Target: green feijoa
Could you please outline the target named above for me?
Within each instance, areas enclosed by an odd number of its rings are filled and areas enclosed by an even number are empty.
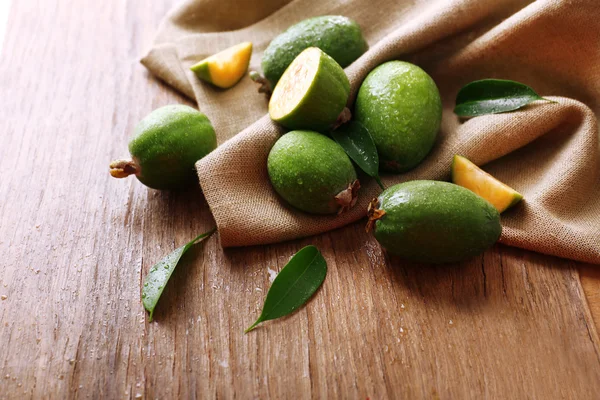
[[[346,105],[350,90],[350,85],[348,79],[340,65],[320,49],[313,47],[305,50],[293,61],[283,75],[273,91],[269,104],[269,114],[272,119],[288,129],[307,129],[325,132],[335,124]]]
[[[373,229],[375,237],[388,252],[413,261],[429,263],[444,263],[461,261],[482,253],[498,240],[502,230],[498,211],[493,205],[471,191],[460,186],[445,182],[421,180],[407,182],[395,185],[387,189],[369,205],[367,231]]]
[[[270,83],[271,87],[275,86],[284,72],[292,62],[301,52],[310,47],[318,47],[335,60],[344,68],[349,65],[364,53],[368,48],[360,27],[355,21],[343,16],[319,16],[302,21],[292,26],[273,40],[262,55],[262,68],[265,76]]]
[[[208,118],[202,113],[191,107],[183,105],[168,105],[155,110],[137,124],[132,138],[129,143],[129,149],[132,159],[128,160],[115,160],[110,165],[110,172],[113,177],[123,178],[133,174],[146,186],[156,189],[179,189],[192,184],[196,181],[196,174],[194,164],[217,147],[217,142],[215,132]]]
[[[360,186],[352,163],[342,148],[331,139],[319,133],[312,131],[291,131],[280,138],[270,151],[267,164],[269,177],[276,192],[291,205],[306,212],[317,214],[325,214],[340,213],[352,207],[355,203]]]
[[[398,173],[407,171],[418,165],[431,150],[440,127],[442,114],[442,104],[438,89],[432,78],[418,66],[402,61],[391,61],[383,64],[371,71],[360,87],[355,104],[355,119],[363,124],[371,134],[378,150],[381,170]]]

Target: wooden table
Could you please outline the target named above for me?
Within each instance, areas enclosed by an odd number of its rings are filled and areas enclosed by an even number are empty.
[[[498,245],[481,257],[457,266],[415,266],[387,256],[363,230],[363,222],[313,238],[269,246],[222,250],[217,236],[196,247],[178,268],[155,314],[156,322],[148,323],[139,300],[141,278],[159,258],[215,224],[199,190],[182,193],[161,193],[147,189],[133,179],[122,181],[109,179],[108,161],[126,153],[126,140],[136,122],[157,106],[186,101],[147,73],[137,60],[150,44],[159,22],[175,1],[151,2],[138,0],[116,1],[21,0],[13,1],[0,65],[0,295],[0,398],[306,398],[311,396],[325,398],[600,398],[599,339],[589,309],[600,323],[600,272],[594,267]],[[328,262],[329,273],[324,285],[308,305],[288,318],[267,323],[246,336],[242,332],[258,314],[269,283],[269,270],[280,270],[295,251],[308,244],[318,245]],[[579,273],[590,307],[580,285]]]

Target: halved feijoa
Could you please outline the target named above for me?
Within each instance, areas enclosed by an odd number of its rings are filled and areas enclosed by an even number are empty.
[[[274,145],[269,154],[267,163],[269,178],[276,192],[291,205],[306,212],[317,214],[325,214],[340,213],[354,206],[360,185],[351,161],[340,145],[328,137],[317,132],[311,131],[291,131],[280,138]]]
[[[199,78],[220,88],[229,88],[235,85],[244,75],[248,68],[252,52],[252,42],[243,42],[220,52],[201,61],[190,68]]]
[[[344,68],[351,64],[367,50],[368,46],[363,36],[360,26],[353,20],[344,16],[336,15],[328,15],[309,18],[292,26],[273,40],[264,52],[262,58],[262,67],[265,77],[270,83],[271,87],[275,86],[284,72],[294,59],[304,50],[310,47],[318,47],[335,60]]]
[[[348,79],[340,65],[332,58],[319,49],[314,47],[305,50],[293,61],[284,73],[273,91],[269,104],[269,114],[272,119],[288,129],[306,129],[324,132],[332,126],[344,109],[350,92],[350,85]]]
[[[466,158],[456,154],[453,159],[452,168],[452,181],[456,184],[466,188],[481,196],[493,205],[500,213],[516,204],[524,197],[519,193],[480,168]]]

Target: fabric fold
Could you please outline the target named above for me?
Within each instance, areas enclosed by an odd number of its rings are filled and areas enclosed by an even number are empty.
[[[600,110],[600,22],[596,17],[598,7],[593,0],[565,1],[484,1],[480,0],[399,2],[384,0],[317,1],[311,0],[253,2],[252,6],[261,9],[233,28],[225,22],[208,21],[209,16],[198,13],[191,15],[180,11],[218,5],[215,0],[206,0],[197,5],[187,2],[162,24],[156,45],[144,59],[144,63],[152,72],[181,92],[194,97],[216,127],[220,147],[196,164],[200,183],[218,226],[222,245],[226,247],[272,243],[311,235],[331,230],[364,218],[368,201],[380,193],[377,185],[367,177],[361,176],[362,189],[356,207],[341,216],[314,216],[293,209],[283,202],[271,188],[266,169],[266,160],[271,147],[284,131],[266,116],[266,100],[256,93],[256,87],[247,77],[231,90],[221,91],[199,82],[189,70],[189,66],[206,56],[238,42],[250,40],[256,45],[250,68],[259,69],[261,55],[271,39],[294,23],[313,15],[342,14],[355,19],[362,27],[371,49],[346,69],[352,85],[350,107],[361,82],[374,67],[388,60],[400,59],[415,63],[432,75],[440,90],[444,105],[442,125],[436,145],[422,164],[408,173],[381,177],[387,186],[413,179],[448,179],[452,155],[464,155],[523,194],[526,201],[501,215],[504,231],[500,241],[509,245],[585,262],[600,263],[600,155],[597,120]],[[460,120],[452,111],[457,90],[470,81],[490,77],[516,80],[531,86],[543,96],[551,96],[557,103],[537,102],[516,112]],[[251,5],[237,4],[241,9]]]

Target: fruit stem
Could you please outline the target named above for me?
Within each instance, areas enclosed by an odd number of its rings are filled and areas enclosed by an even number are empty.
[[[379,206],[379,201],[376,197],[369,203],[367,213],[369,219],[366,226],[366,232],[369,233],[374,227],[376,221],[383,217],[387,213],[383,210],[378,208]]]
[[[272,90],[270,82],[266,79],[266,78],[256,71],[250,71],[249,73],[249,77],[255,82],[261,85],[258,89],[259,94],[260,93],[264,93],[267,98],[268,100],[272,94]]]
[[[137,174],[140,172],[140,168],[138,164],[133,160],[119,159],[121,160],[116,160],[110,163],[109,168],[110,166],[110,173],[112,177],[119,178],[125,178],[130,175]]]
[[[358,194],[358,190],[360,189],[360,183],[358,179],[357,179],[349,185],[348,188],[343,190],[335,196],[335,200],[341,207],[339,211],[338,210],[338,215],[348,210],[353,207],[356,203]]]
[[[332,129],[333,130],[337,129],[337,128],[351,120],[352,116],[352,114],[349,108],[345,107],[340,114],[337,119],[335,123],[333,124]]]

